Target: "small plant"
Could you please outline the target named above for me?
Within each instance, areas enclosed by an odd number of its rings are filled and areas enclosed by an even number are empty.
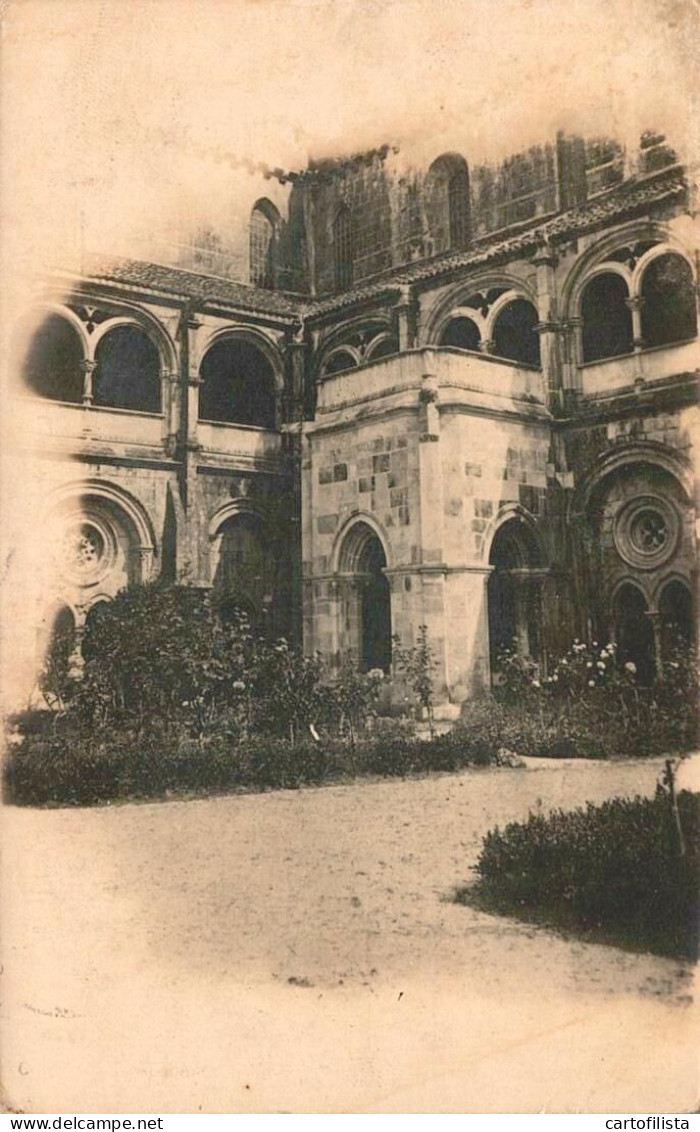
[[[393,654],[395,671],[405,679],[415,696],[427,719],[431,738],[435,736],[434,719],[434,674],[438,668],[433,649],[429,641],[427,626],[422,624],[418,630],[417,644],[410,648],[403,648],[398,634],[393,637]]]
[[[384,679],[384,672],[380,669],[373,669],[365,673],[360,670],[354,655],[348,654],[343,659],[337,678],[329,686],[329,694],[334,704],[338,727],[342,737],[347,732],[351,746],[354,750],[358,733],[365,729]]]

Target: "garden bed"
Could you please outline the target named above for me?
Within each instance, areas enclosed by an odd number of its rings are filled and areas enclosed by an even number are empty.
[[[679,794],[677,818],[668,793],[660,790],[654,798],[615,798],[599,806],[591,805],[571,812],[555,811],[547,815],[531,814],[526,822],[510,823],[501,832],[497,827],[486,835],[476,867],[477,883],[459,890],[457,900],[485,910],[535,922],[590,939],[673,956],[697,959],[700,906],[700,796],[686,791]]]

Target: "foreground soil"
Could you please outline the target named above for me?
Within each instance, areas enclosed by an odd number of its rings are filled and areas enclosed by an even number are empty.
[[[29,1112],[645,1112],[680,1112],[695,1106],[697,1026],[688,963],[558,937],[546,930],[454,904],[453,891],[471,879],[482,836],[493,825],[524,818],[532,808],[570,807],[619,794],[652,793],[662,760],[622,763],[531,761],[526,770],[476,770],[412,780],[369,781],[311,790],[80,810],[5,810],[3,870],[3,1083],[7,1105]]]

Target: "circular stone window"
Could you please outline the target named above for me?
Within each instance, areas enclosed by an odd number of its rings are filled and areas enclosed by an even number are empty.
[[[112,542],[107,531],[91,521],[73,521],[65,530],[61,539],[59,554],[62,572],[78,585],[90,585],[100,579],[111,567],[114,555]]]
[[[679,534],[679,521],[676,512],[666,500],[651,496],[644,496],[631,501],[622,508],[616,519],[614,531],[615,544],[621,557],[632,566],[643,569],[653,569],[665,562],[674,552]]]

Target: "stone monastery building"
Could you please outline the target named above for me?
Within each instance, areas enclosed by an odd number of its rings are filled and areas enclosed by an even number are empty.
[[[19,559],[22,571],[48,571],[36,602],[18,602],[13,614],[32,650],[58,626],[75,631],[74,666],[99,607],[130,581],[163,577],[212,588],[223,612],[236,605],[334,661],[351,652],[364,668],[390,668],[394,633],[408,646],[424,624],[439,661],[439,697],[448,712],[495,678],[500,650],[513,645],[546,668],[548,658],[578,639],[614,640],[646,681],[660,668],[674,636],[693,637],[697,569],[692,446],[697,442],[698,296],[692,177],[662,134],[648,132],[633,153],[611,140],[559,136],[494,166],[470,167],[467,154],[439,153],[427,168],[409,169],[389,146],[345,160],[312,163],[302,172],[251,172],[249,221],[244,230],[164,252],[169,264],[121,259],[88,261],[81,276],[59,272],[36,283],[35,300],[13,326],[14,413],[27,424],[13,433],[18,469],[31,460],[35,497],[30,523],[43,534],[40,557]]]

